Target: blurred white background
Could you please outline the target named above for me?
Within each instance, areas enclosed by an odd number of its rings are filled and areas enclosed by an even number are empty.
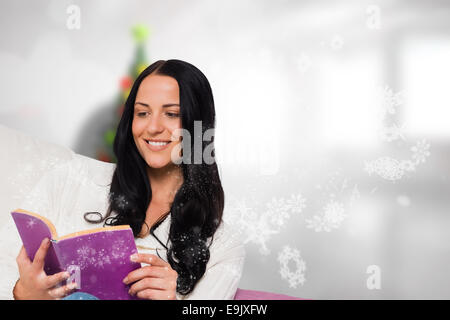
[[[450,111],[450,1],[300,1],[179,1],[62,1],[29,1],[5,0],[0,3],[0,89],[0,123],[44,140],[64,146],[84,155],[95,157],[86,136],[97,141],[92,125],[110,117],[114,109],[108,108],[119,90],[119,80],[127,71],[135,53],[130,28],[137,23],[149,24],[152,33],[146,46],[150,63],[160,59],[180,59],[196,65],[210,81],[215,99],[217,116],[216,151],[226,197],[225,219],[242,231],[246,242],[247,258],[240,288],[267,291],[314,299],[387,299],[450,298],[450,202],[449,197]],[[67,28],[67,9],[71,4],[80,8],[80,29]]]

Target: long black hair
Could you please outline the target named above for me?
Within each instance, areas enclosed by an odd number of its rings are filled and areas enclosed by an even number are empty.
[[[145,69],[135,80],[125,104],[124,110],[116,132],[113,148],[117,161],[109,192],[109,206],[105,217],[96,221],[89,220],[85,213],[85,220],[98,223],[105,220],[104,225],[118,225],[129,224],[136,238],[140,233],[145,222],[147,209],[152,199],[152,191],[146,169],[148,165],[137,150],[132,133],[132,125],[135,101],[138,89],[144,78],[152,74],[170,76],[178,82],[180,102],[181,126],[191,134],[190,151],[194,146],[194,121],[201,121],[202,135],[200,139],[203,151],[208,146],[214,161],[210,164],[204,163],[196,164],[193,160],[193,152],[191,161],[184,161],[180,163],[184,180],[175,195],[169,211],[152,226],[150,232],[167,251],[168,264],[178,273],[177,292],[184,295],[190,293],[205,272],[210,256],[209,248],[212,243],[214,234],[222,221],[224,205],[224,194],[212,146],[214,136],[207,144],[202,138],[205,131],[215,127],[215,109],[212,91],[208,80],[200,70],[191,64],[177,59],[156,61]],[[162,243],[153,232],[169,214],[172,216],[167,244]],[[211,236],[209,245],[206,243]],[[110,216],[113,211],[116,216]],[[183,144],[183,150],[187,145]]]

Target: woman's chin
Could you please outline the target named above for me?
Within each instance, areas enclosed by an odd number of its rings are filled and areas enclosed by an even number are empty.
[[[166,168],[170,167],[174,165],[175,164],[171,162],[173,161],[168,160],[170,161],[155,161],[147,162],[148,166],[153,169],[159,169]]]

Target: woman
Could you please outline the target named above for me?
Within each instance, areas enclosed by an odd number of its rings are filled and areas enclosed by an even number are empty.
[[[224,205],[224,195],[216,163],[210,159],[214,157],[214,152],[206,153],[207,149],[212,151],[213,138],[203,140],[203,135],[215,126],[215,112],[212,92],[208,81],[201,71],[189,63],[175,59],[153,63],[138,76],[130,92],[114,141],[114,152],[117,158],[108,195],[108,209],[106,215],[99,220],[89,218],[91,211],[84,215],[86,221],[108,225],[130,224],[140,250],[134,261],[150,264],[132,272],[123,280],[130,288],[130,294],[143,299],[232,299],[237,288],[245,255],[242,243],[234,242],[232,235],[222,220]],[[63,272],[49,276],[42,274],[46,248],[44,241],[33,262],[29,260],[23,248],[17,258],[20,276],[14,290],[15,298],[58,299],[65,297],[74,289],[67,285],[58,286],[68,276]],[[151,253],[149,233],[164,249],[166,257],[161,257],[159,252]],[[155,230],[163,225],[167,233],[155,234]],[[209,157],[206,161],[198,161],[200,155]],[[201,132],[193,129],[200,124]],[[222,235],[215,241],[216,234]]]

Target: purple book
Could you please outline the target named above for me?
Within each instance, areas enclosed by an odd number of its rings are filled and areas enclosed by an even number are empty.
[[[32,261],[43,239],[47,237],[52,240],[46,256],[44,269],[47,275],[51,275],[66,270],[72,275],[67,281],[77,283],[77,288],[74,292],[79,291],[91,294],[102,300],[121,300],[140,299],[128,294],[129,287],[122,282],[128,273],[141,267],[140,263],[131,262],[129,256],[137,252],[132,229],[127,225],[104,227],[81,231],[58,237],[55,227],[46,217],[21,209],[17,209],[11,213],[28,256]]]

